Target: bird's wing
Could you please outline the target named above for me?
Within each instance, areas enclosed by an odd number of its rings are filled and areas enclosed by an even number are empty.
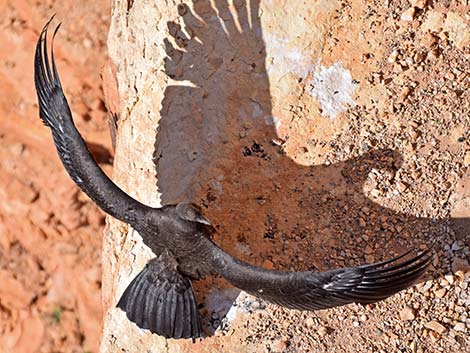
[[[217,247],[213,253],[214,267],[220,275],[237,287],[253,295],[282,306],[289,308],[303,310],[313,310],[329,308],[343,305],[354,302],[364,304],[380,301],[410,286],[424,273],[432,258],[432,254],[430,250],[425,251],[409,259],[405,259],[410,252],[403,255],[387,261],[350,268],[345,268],[319,273],[309,271],[301,272],[292,272],[270,271],[258,267],[252,266],[234,258]]]
[[[199,317],[197,305],[190,280],[178,273],[176,269],[171,266],[171,262],[161,256],[149,261],[146,266],[128,286],[119,301],[117,306],[126,312],[127,317],[139,327],[168,338],[195,338],[203,336],[202,328]]]
[[[139,219],[143,211],[148,207],[133,199],[113,183],[104,173],[93,158],[80,134],[74,124],[69,106],[64,95],[54,59],[53,44],[51,50],[51,63],[48,58],[47,37],[47,30],[52,17],[42,31],[36,46],[34,65],[34,79],[38,97],[40,118],[51,130],[56,148],[66,170],[77,185],[106,212],[123,221],[133,224]],[[54,31],[52,42],[60,26],[60,24]]]

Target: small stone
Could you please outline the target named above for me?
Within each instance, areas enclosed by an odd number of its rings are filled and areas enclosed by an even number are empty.
[[[320,327],[319,328],[317,332],[318,332],[318,333],[321,337],[325,336],[328,332],[328,329],[326,327],[322,326]]]
[[[438,322],[433,320],[434,321],[429,322],[424,324],[425,327],[440,334],[440,335],[446,331],[446,328]]]
[[[440,289],[435,292],[435,296],[441,298],[443,298],[444,297],[446,293],[446,289],[445,288],[441,288],[443,289]]]
[[[358,321],[354,321],[353,323],[353,327],[359,327],[360,323]]]
[[[414,129],[410,131],[410,136],[413,141],[416,141],[417,139],[420,135],[419,131],[418,131]],[[416,174],[412,174],[412,176],[415,180],[417,175],[419,178],[419,173],[413,172]]]
[[[349,153],[347,154],[351,153],[354,148],[354,145],[347,145],[344,149],[345,153]]]
[[[423,61],[425,57],[423,52],[421,51],[417,52],[414,56],[413,59],[415,63],[419,63]]]
[[[272,270],[274,267],[274,266],[273,262],[268,259],[265,259],[263,263],[263,267],[268,270]]]
[[[400,311],[399,316],[400,314],[400,319],[404,321],[410,321],[415,319],[416,315],[415,316],[415,311],[414,309],[409,307],[406,307]]]
[[[465,273],[461,270],[459,270],[455,272],[455,276],[459,278],[460,280],[464,280],[465,278]],[[452,283],[453,285],[453,282]]]
[[[444,24],[444,32],[448,34],[450,40],[459,50],[463,50],[470,45],[470,27],[467,23],[466,19],[462,17],[458,14],[454,12],[448,11]]]
[[[420,43],[421,41],[421,45],[425,46],[426,48],[430,49],[435,45],[437,41],[437,37],[432,34],[433,33],[427,32],[422,36]]]
[[[392,52],[388,58],[388,62],[391,63],[395,63],[397,59],[398,55],[399,54],[397,50],[396,50],[392,51]]]
[[[361,217],[359,220],[359,223],[362,228],[366,227],[367,224],[364,218]]]
[[[415,340],[413,340],[410,345],[410,350],[414,353],[416,353],[417,349],[417,344]]]
[[[400,73],[406,70],[407,68],[400,63],[395,63],[393,69],[394,72],[399,73]]]
[[[459,322],[452,328],[456,331],[464,332],[466,329],[466,325],[464,323],[460,322]]]
[[[432,281],[428,281],[426,282],[425,282],[423,286],[420,288],[420,292],[424,294],[424,293],[428,292],[433,285],[433,282]]]
[[[470,167],[470,150],[468,151],[466,151],[464,158],[464,165],[468,167],[469,165]]]
[[[436,11],[432,10],[428,12],[426,18],[424,22],[421,26],[421,30],[425,33],[426,32],[438,32],[442,29],[445,16],[443,13]]]
[[[455,241],[454,241],[451,246],[451,250],[453,251],[457,251],[463,248],[463,244],[461,242]]]
[[[449,36],[447,32],[443,31],[442,31],[440,32],[439,32],[438,36],[441,41],[447,41],[449,38]]]
[[[399,181],[396,183],[396,187],[399,192],[402,193],[408,188],[408,185],[406,183]]]
[[[454,278],[452,274],[448,274],[450,275],[447,275],[444,277],[447,282],[452,285],[454,282]]]
[[[401,16],[401,20],[411,22],[409,21],[413,21],[416,11],[414,7],[411,7],[404,12],[403,12]]]
[[[403,103],[410,93],[411,92],[411,88],[407,86],[405,86],[402,90],[397,98],[397,102],[399,103]]]
[[[371,190],[370,194],[374,197],[379,197],[380,195],[380,191],[378,189],[375,189]]]
[[[461,258],[455,257],[452,262],[452,271],[453,273],[457,273],[459,271],[466,272],[470,271],[470,266],[467,260]]]
[[[313,319],[309,317],[308,319],[307,317],[305,324],[306,322],[307,327],[312,327],[314,325],[314,321]]]
[[[437,60],[437,59],[439,56],[439,51],[436,49],[432,49],[434,50],[431,50],[427,53],[426,60],[431,61],[431,62]]]
[[[432,331],[429,334],[430,338],[433,343],[438,341],[440,337],[440,334],[438,332]]]

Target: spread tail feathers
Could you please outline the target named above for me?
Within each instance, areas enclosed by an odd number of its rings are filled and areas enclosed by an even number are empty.
[[[127,317],[139,327],[168,338],[193,338],[202,337],[203,333],[199,317],[198,310],[191,283],[189,279],[180,275],[176,270],[171,268],[164,258],[152,259],[129,285],[118,302],[117,306],[126,312]]]

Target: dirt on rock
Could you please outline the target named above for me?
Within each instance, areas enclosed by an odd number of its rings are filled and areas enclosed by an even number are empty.
[[[102,320],[101,289],[101,249],[104,215],[76,187],[64,170],[56,153],[49,130],[43,126],[38,116],[37,100],[33,80],[33,59],[36,42],[42,27],[52,14],[65,24],[56,38],[56,57],[62,80],[77,126],[84,134],[91,149],[106,171],[111,171],[112,149],[107,124],[107,113],[104,102],[100,74],[107,57],[106,42],[110,19],[110,3],[104,0],[80,3],[73,1],[45,1],[20,0],[14,2],[0,1],[2,37],[0,49],[0,196],[2,200],[0,207],[0,353],[73,352],[98,352]]]

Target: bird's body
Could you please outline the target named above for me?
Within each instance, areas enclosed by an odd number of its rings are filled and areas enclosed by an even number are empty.
[[[423,274],[432,257],[429,250],[407,260],[402,256],[384,262],[317,273],[311,271],[297,272],[273,271],[250,265],[233,257],[218,247],[211,239],[214,229],[195,205],[184,203],[153,208],[143,204],[129,196],[111,181],[95,162],[73,122],[71,113],[62,89],[52,52],[51,65],[48,60],[46,39],[48,23],[43,29],[36,47],[35,62],[35,83],[38,96],[41,119],[51,130],[58,153],[67,171],[75,182],[99,207],[112,216],[131,225],[142,236],[144,243],[152,249],[155,256],[129,285],[116,305],[126,312],[128,318],[140,327],[166,337],[179,338],[201,337],[203,333],[191,281],[210,275],[220,275],[235,286],[249,293],[285,307],[302,310],[312,310],[329,308],[354,302],[371,303],[384,299],[411,285]]]
[[[190,211],[195,212],[199,212],[195,206],[191,204],[180,204],[178,205],[166,205],[154,212],[150,212],[144,216],[140,225],[135,228],[142,237],[145,244],[150,247],[157,256],[165,252],[172,256],[177,262],[179,271],[184,275],[192,279],[199,279],[211,274],[215,274],[212,254],[215,249],[208,245],[213,243],[209,238],[214,231],[212,226],[203,218],[200,219],[203,223],[194,219],[187,215]]]

